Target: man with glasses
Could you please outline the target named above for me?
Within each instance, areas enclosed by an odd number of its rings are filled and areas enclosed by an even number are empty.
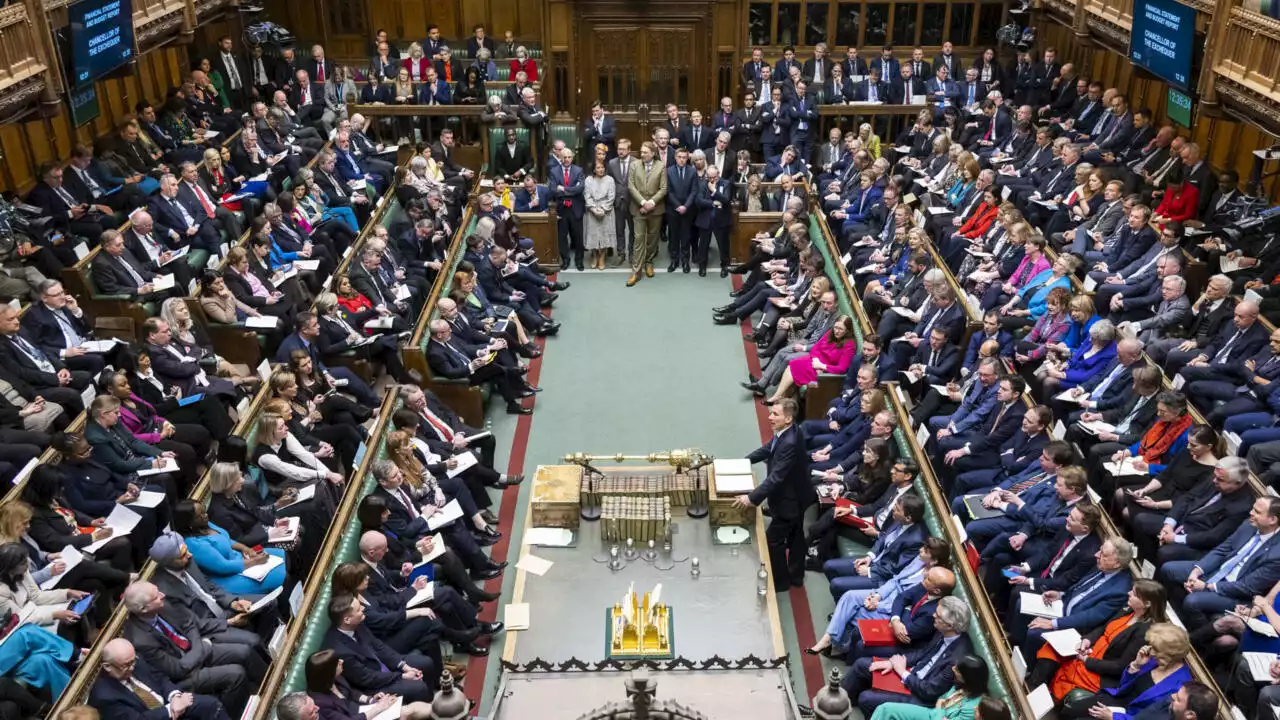
[[[91,319],[79,305],[75,297],[65,292],[62,284],[56,280],[46,280],[38,288],[41,302],[31,305],[21,319],[21,325],[30,341],[45,353],[60,358],[65,366],[72,371],[83,371],[96,376],[108,363],[118,367],[115,357],[123,343],[113,343],[109,350],[103,351],[89,344],[94,341]]]
[[[113,720],[229,720],[228,714],[216,697],[183,692],[144,660],[137,658],[134,647],[128,640],[117,638],[107,643],[102,654],[101,672],[91,690],[88,704],[99,712],[102,717]]]

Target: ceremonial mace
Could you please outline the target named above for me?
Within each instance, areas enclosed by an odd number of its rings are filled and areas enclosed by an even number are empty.
[[[665,452],[656,452],[643,455],[631,455],[620,453],[609,455],[602,454],[572,453],[564,456],[563,461],[581,466],[587,472],[588,492],[594,494],[594,477],[598,475],[603,477],[604,473],[593,465],[593,461],[604,461],[611,460],[617,463],[621,463],[626,460],[640,460],[653,464],[665,463],[673,468],[677,474],[684,474],[712,464],[714,456],[707,455],[696,449],[677,449]],[[707,490],[698,479],[693,500],[686,510],[689,517],[702,518],[708,515]],[[601,508],[583,504],[581,508],[581,518],[590,521],[598,520],[602,512]]]

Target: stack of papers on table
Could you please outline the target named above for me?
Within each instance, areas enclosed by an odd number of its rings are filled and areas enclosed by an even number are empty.
[[[718,495],[729,495],[746,494],[755,489],[755,477],[749,460],[743,459],[717,459],[712,463],[715,476],[716,491]]]

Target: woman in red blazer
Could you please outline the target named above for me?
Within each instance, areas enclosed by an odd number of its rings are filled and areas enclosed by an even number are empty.
[[[1153,213],[1152,222],[1161,227],[1171,221],[1183,222],[1189,219],[1194,219],[1197,215],[1199,199],[1199,190],[1194,186],[1184,181],[1182,168],[1176,166],[1171,169],[1166,177],[1166,187],[1162,201]]]
[[[996,219],[999,209],[999,198],[992,186],[984,191],[982,201],[971,216],[961,226],[957,234],[971,240],[981,237],[989,230],[991,225]]]
[[[517,73],[522,71],[526,73],[528,82],[532,83],[537,82],[538,75],[536,63],[528,55],[527,49],[523,46],[516,47],[516,57],[510,61],[510,81],[514,83]]]
[[[425,81],[427,69],[431,67],[432,63],[429,58],[425,57],[421,45],[414,41],[409,48],[409,57],[402,60],[402,66],[409,71],[411,80],[416,83]]]

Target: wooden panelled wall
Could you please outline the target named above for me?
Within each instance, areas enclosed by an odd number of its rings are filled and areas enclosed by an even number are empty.
[[[51,118],[35,118],[23,122],[0,125],[0,153],[4,154],[0,167],[0,191],[12,190],[25,193],[37,180],[37,167],[45,161],[66,161],[74,144],[80,142],[91,143],[97,138],[111,132],[132,111],[139,99],[146,98],[154,102],[163,100],[168,89],[178,84],[187,68],[187,56],[184,48],[164,47],[140,56],[135,74],[125,78],[100,81],[96,86],[101,113],[97,119],[78,128],[74,128],[66,104],[61,105],[59,113]]]
[[[1107,87],[1115,87],[1125,93],[1132,107],[1150,107],[1155,114],[1158,125],[1168,122],[1166,111],[1168,85],[1162,80],[1139,77],[1126,56],[1107,49],[1082,45],[1069,28],[1049,21],[1040,31],[1039,44],[1045,47],[1054,46],[1065,60],[1076,64],[1078,70]],[[1270,147],[1279,139],[1249,123],[1226,116],[1210,117],[1201,112],[1197,104],[1191,130],[1175,125],[1181,135],[1189,137],[1207,152],[1210,164],[1219,169],[1231,167],[1238,172],[1243,183],[1249,178],[1253,165],[1252,151]],[[1273,202],[1280,201],[1280,183],[1273,180],[1264,183],[1264,190]]]

